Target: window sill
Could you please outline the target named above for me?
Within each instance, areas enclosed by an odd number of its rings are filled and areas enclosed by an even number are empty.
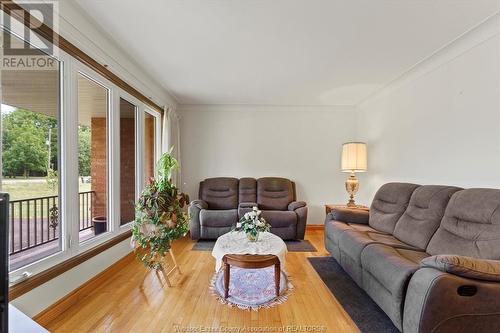
[[[46,270],[36,274],[10,287],[9,292],[9,300],[13,300],[60,275],[97,255],[119,243],[131,237],[131,231],[129,230],[112,238],[105,242],[66,260]]]

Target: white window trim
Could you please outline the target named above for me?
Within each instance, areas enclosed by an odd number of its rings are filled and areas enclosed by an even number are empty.
[[[60,240],[61,244],[61,251],[10,272],[9,277],[12,285],[20,282],[29,276],[39,273],[103,243],[110,239],[130,230],[132,222],[120,226],[120,153],[119,149],[120,135],[120,118],[119,99],[123,98],[136,106],[135,147],[135,195],[136,201],[144,187],[143,157],[144,129],[144,123],[145,111],[155,117],[155,174],[156,172],[156,163],[161,153],[161,114],[151,109],[143,103],[68,54],[60,50],[58,58],[61,64],[60,105],[58,126],[60,132],[59,199],[61,230]],[[78,87],[77,83],[78,73],[82,73],[90,79],[109,89],[108,112],[108,178],[108,207],[109,231],[79,244],[79,200],[68,199],[78,197],[79,188],[78,181],[69,183],[68,179],[78,179]]]

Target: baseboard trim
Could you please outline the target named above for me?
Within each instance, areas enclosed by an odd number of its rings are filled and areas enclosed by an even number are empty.
[[[324,225],[322,224],[309,224],[307,225],[306,226],[306,230],[322,230],[324,229]]]
[[[87,296],[99,286],[101,282],[106,280],[114,275],[134,259],[134,253],[131,252],[86,282],[36,315],[33,318],[36,322],[45,327],[51,322],[77,302]]]

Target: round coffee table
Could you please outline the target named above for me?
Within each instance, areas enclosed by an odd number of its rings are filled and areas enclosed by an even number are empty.
[[[275,255],[280,260],[281,269],[284,269],[285,265],[285,260],[287,249],[285,242],[280,237],[268,232],[260,233],[258,242],[250,242],[247,238],[244,232],[229,232],[219,237],[216,242],[211,255],[216,259],[216,264],[215,268],[217,272],[222,266],[224,254],[239,254],[262,255]]]

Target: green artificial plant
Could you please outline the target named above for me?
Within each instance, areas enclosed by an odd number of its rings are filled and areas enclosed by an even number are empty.
[[[157,164],[157,170],[158,176],[155,178],[151,178],[141,194],[136,205],[136,216],[132,228],[132,240],[137,258],[143,262],[146,267],[157,270],[163,270],[164,257],[171,248],[171,242],[187,234],[188,228],[188,217],[184,208],[188,204],[189,200],[188,196],[178,190],[171,180],[172,171],[179,167],[178,161],[172,157],[171,151],[162,155]]]

